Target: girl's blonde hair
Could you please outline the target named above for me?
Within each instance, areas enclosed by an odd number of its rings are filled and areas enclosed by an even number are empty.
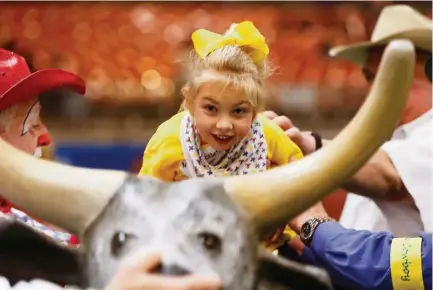
[[[202,59],[193,51],[192,59],[191,63],[189,80],[182,89],[182,93],[185,98],[179,111],[185,110],[185,102],[191,101],[192,98],[197,95],[201,85],[209,81],[216,80],[222,81],[226,87],[231,85],[243,91],[257,112],[262,109],[265,95],[265,86],[264,81],[271,73],[270,66],[266,58],[259,62],[254,62],[250,55],[252,49],[248,47],[242,47],[231,45],[227,45],[213,51],[209,55]]]

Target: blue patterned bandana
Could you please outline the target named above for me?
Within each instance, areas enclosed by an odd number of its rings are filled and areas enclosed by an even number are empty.
[[[192,117],[188,112],[182,120],[180,137],[183,153],[185,159],[181,165],[181,172],[190,178],[196,177],[217,176],[243,175],[265,171],[267,167],[267,144],[264,135],[262,125],[257,119],[254,120],[247,136],[238,144],[226,151],[216,150],[209,146],[200,147],[200,137],[194,125]]]

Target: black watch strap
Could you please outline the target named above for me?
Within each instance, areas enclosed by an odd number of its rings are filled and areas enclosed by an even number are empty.
[[[306,246],[310,247],[313,239],[314,234],[318,226],[323,223],[331,221],[335,221],[335,219],[328,217],[311,217],[302,225],[300,233],[300,238],[301,240]]]
[[[322,148],[322,137],[317,133],[313,132],[309,133],[314,137],[315,141],[315,151],[316,151]]]

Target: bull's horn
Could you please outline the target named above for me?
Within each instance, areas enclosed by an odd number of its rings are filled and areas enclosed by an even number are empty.
[[[330,144],[308,157],[292,164],[254,175],[232,177],[226,180],[225,187],[227,192],[232,194],[235,200],[251,213],[261,231],[269,231],[289,220],[317,202],[338,187],[348,178],[354,174],[391,135],[400,117],[406,101],[413,77],[415,56],[414,48],[411,42],[404,40],[395,40],[390,43],[384,52],[377,76],[367,99],[354,118]]]
[[[96,170],[73,167],[39,159],[16,149],[0,138],[0,195],[5,198],[13,204],[38,218],[63,228],[73,233],[80,235],[101,211],[126,178],[126,173],[104,170]]]

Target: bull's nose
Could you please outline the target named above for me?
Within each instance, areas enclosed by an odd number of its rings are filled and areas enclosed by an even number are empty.
[[[154,271],[163,275],[174,276],[181,276],[190,274],[190,272],[182,267],[174,264],[169,264],[171,265],[161,265]]]

